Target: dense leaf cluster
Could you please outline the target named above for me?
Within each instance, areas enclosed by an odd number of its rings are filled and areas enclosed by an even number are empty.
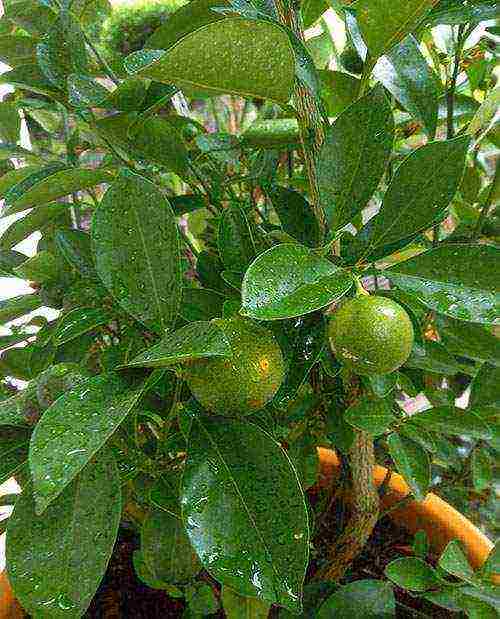
[[[85,613],[106,569],[121,522],[129,522],[141,537],[133,568],[145,584],[186,600],[192,617],[224,609],[228,617],[267,617],[272,604],[280,616],[394,617],[404,597],[478,617],[494,617],[496,599],[490,576],[498,570],[498,550],[474,573],[458,541],[451,540],[437,562],[424,532],[417,533],[411,552],[385,566],[386,580],[358,579],[350,572],[334,586],[314,582],[314,572],[331,560],[318,532],[331,515],[332,490],[319,490],[318,446],[334,448],[352,468],[352,447],[361,436],[379,462],[404,477],[416,501],[435,490],[493,533],[493,462],[498,453],[500,272],[498,258],[498,89],[494,82],[496,27],[495,3],[488,0],[359,0],[352,5],[334,0],[335,28],[321,17],[330,5],[317,0],[302,3],[303,25],[319,24],[323,31],[303,41],[294,2],[197,0],[181,6],[136,49],[134,40],[125,41],[132,54],[110,61],[93,38],[97,22],[111,10],[107,2],[7,0],[0,26],[0,59],[12,67],[0,79],[15,90],[0,105],[2,219],[11,216],[0,239],[0,276],[30,281],[32,294],[0,301],[1,336],[0,483],[15,475],[23,491],[7,524],[7,572],[16,596],[33,617],[80,617]],[[37,254],[27,257],[17,246],[37,231]],[[381,297],[369,319],[359,311],[367,293]],[[31,138],[31,148],[20,146],[21,115]],[[39,315],[41,306],[55,309],[53,320]]]

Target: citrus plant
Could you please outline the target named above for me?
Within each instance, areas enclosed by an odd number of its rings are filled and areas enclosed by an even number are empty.
[[[95,44],[94,27],[111,10],[105,1],[7,0],[0,24],[0,59],[12,67],[0,79],[14,90],[0,105],[0,120],[4,232],[0,238],[0,275],[29,281],[33,293],[0,301],[0,319],[9,328],[0,334],[0,483],[14,476],[22,488],[7,522],[7,574],[15,595],[30,616],[51,618],[84,616],[104,575],[121,525],[131,528],[140,539],[133,558],[135,573],[145,585],[184,600],[186,617],[225,612],[228,617],[391,617],[415,608],[419,616],[432,616],[437,606],[473,617],[496,617],[493,574],[498,572],[498,550],[474,572],[460,544],[452,539],[440,557],[421,530],[401,556],[380,557],[368,571],[355,562],[387,514],[380,505],[393,473],[403,476],[411,492],[403,504],[437,493],[494,536],[494,460],[498,453],[498,413],[500,402],[498,168],[497,6],[490,0],[377,0],[292,2],[288,0],[194,0],[169,15],[138,50],[110,64]],[[190,102],[230,96],[232,121],[209,130],[196,120]],[[341,479],[322,485],[318,446],[334,449],[341,461]],[[389,467],[387,478],[378,491],[371,480],[375,462]],[[28,258],[16,246],[38,231],[36,254]],[[37,315],[40,307],[56,309],[56,319]],[[32,140],[20,145],[21,122]]]

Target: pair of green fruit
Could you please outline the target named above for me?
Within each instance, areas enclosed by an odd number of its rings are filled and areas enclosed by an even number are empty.
[[[193,361],[186,368],[185,378],[192,393],[204,408],[219,413],[230,411],[236,414],[247,414],[260,409],[275,396],[284,378],[284,362],[280,347],[271,332],[250,320],[241,318],[213,320],[223,332],[232,347],[232,356],[227,358],[215,358]],[[407,360],[412,348],[414,336],[412,323],[406,311],[399,305],[390,299],[378,296],[359,296],[345,303],[333,316],[329,325],[329,339],[333,351],[339,361],[356,373],[365,375],[385,374],[395,371]]]

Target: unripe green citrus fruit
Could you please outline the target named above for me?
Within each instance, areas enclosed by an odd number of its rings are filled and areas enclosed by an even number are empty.
[[[413,345],[414,336],[413,325],[406,311],[391,299],[379,296],[359,296],[345,303],[334,315],[329,325],[329,336],[332,349],[338,359],[356,373],[366,375],[391,373],[405,363],[409,356]]]
[[[232,349],[232,357],[203,359],[192,361],[187,366],[185,377],[190,390],[203,407],[214,412],[240,415],[249,414],[260,409],[273,398],[280,386],[284,376],[284,364],[281,350],[272,333],[251,320],[237,317],[228,319],[216,319],[212,321],[222,330]]]

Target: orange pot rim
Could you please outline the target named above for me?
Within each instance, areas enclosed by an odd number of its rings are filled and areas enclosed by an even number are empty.
[[[450,541],[457,540],[461,542],[472,567],[477,569],[483,566],[494,544],[471,522],[457,510],[434,494],[430,492],[423,501],[411,501],[402,507],[390,512],[390,518],[407,529],[410,533],[415,533],[419,530],[424,530],[434,551],[441,552]],[[333,450],[319,447],[318,451],[320,467],[319,487],[325,487],[334,482],[340,472],[340,460]],[[0,619],[20,619],[25,615],[14,597],[4,571],[0,576]],[[412,493],[401,475],[392,472],[387,486],[387,490],[381,501],[381,508],[386,510]],[[373,474],[374,483],[378,488],[387,476],[387,468],[376,465]],[[500,585],[500,575],[494,575],[494,582]]]

